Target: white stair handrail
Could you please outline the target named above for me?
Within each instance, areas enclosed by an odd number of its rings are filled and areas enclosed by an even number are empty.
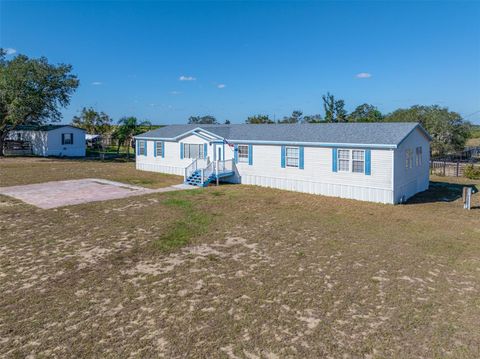
[[[186,180],[192,174],[196,171],[198,166],[197,165],[197,159],[194,159],[190,165],[185,168],[184,176],[184,180]]]

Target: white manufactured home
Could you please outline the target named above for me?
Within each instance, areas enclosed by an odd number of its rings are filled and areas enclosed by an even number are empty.
[[[218,180],[235,183],[248,184],[316,194],[391,204],[402,203],[415,194],[429,188],[429,173],[430,135],[417,123],[331,123],[325,124],[225,125],[170,125],[136,136],[136,168],[141,170],[182,175],[186,183],[203,186]]]
[[[11,141],[20,142],[28,144],[31,149],[31,154],[39,156],[82,157],[86,155],[86,142],[85,137],[86,133],[84,129],[68,125],[50,125],[36,126],[26,125],[22,126],[18,126],[8,132],[6,140]]]

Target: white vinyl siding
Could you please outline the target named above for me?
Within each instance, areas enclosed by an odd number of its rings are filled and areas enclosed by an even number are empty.
[[[429,144],[427,139],[421,130],[417,129],[408,136],[395,151],[394,168],[394,203],[402,202],[419,192],[428,189],[429,185]],[[417,155],[417,148],[422,148],[418,159],[413,157]],[[417,161],[420,161],[417,166]]]
[[[304,158],[305,168],[301,171],[294,167],[282,167],[278,165],[281,161],[281,153],[280,146],[272,145],[255,145],[255,160],[252,166],[238,166],[238,177],[230,181],[267,187],[332,196],[386,203],[392,203],[393,198],[392,185],[393,150],[371,149],[371,161],[372,175],[368,176],[351,172],[349,163],[348,171],[332,172],[332,148],[322,147],[304,146]]]
[[[247,145],[238,145],[238,162],[243,163],[248,163],[249,159],[249,146]]]
[[[285,152],[286,167],[299,167],[299,148],[297,147],[286,147]]]

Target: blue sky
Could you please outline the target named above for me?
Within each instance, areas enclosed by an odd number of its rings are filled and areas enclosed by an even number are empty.
[[[459,112],[469,120],[480,125],[480,2],[185,2],[9,2],[1,1],[0,6],[0,46],[33,57],[45,56],[53,63],[63,62],[72,64],[82,83],[64,114],[64,122],[68,122],[84,106],[92,106],[109,114],[116,120],[125,115],[132,115],[158,123],[185,123],[190,115],[214,115],[221,121],[228,119],[235,123],[244,122],[247,116],[260,113],[280,118],[299,108],[306,114],[323,113],[321,96],[328,91],[345,100],[349,111],[364,101],[376,105],[383,113],[417,104],[438,104]]]

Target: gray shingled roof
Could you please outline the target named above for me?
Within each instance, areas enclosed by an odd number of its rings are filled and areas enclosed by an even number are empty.
[[[47,124],[45,125],[19,125],[14,127],[13,130],[16,131],[49,131],[65,127],[71,127],[76,128],[81,130],[85,130],[84,129],[74,126],[70,125],[58,124]]]
[[[184,134],[197,128],[201,128],[229,141],[246,142],[250,141],[298,143],[378,145],[396,146],[419,124],[415,123],[323,123],[321,124],[286,124],[256,125],[244,124],[222,125],[170,125],[141,134],[137,138],[175,139]]]

